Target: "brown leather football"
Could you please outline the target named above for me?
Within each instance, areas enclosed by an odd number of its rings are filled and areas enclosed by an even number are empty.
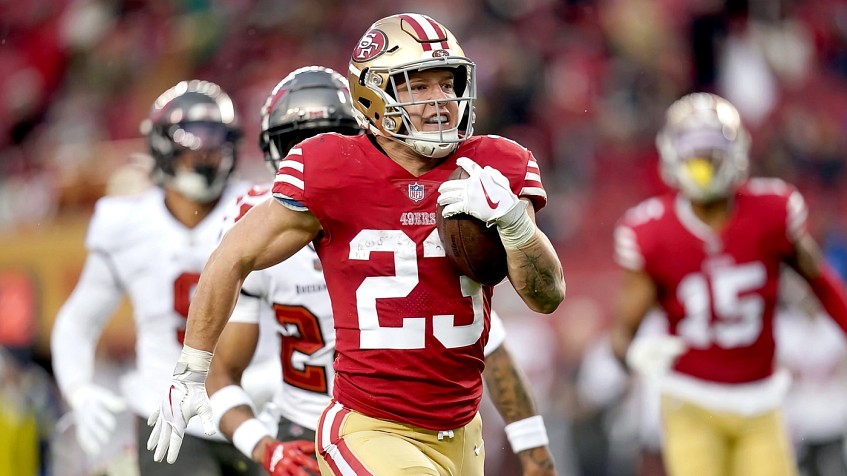
[[[466,276],[482,284],[492,286],[497,284],[503,280],[507,274],[507,259],[504,247],[495,226],[489,227],[482,221],[467,214],[458,214],[446,219],[442,217],[442,205],[436,205],[436,222],[439,234],[444,244],[446,255],[461,274]],[[470,176],[463,168],[459,167],[449,176],[449,180],[465,178]]]

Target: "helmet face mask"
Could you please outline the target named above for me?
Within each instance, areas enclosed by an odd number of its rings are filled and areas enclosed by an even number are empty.
[[[446,156],[473,134],[473,102],[476,97],[475,65],[467,58],[451,33],[444,27],[425,15],[415,14],[401,14],[382,19],[373,24],[353,52],[348,73],[354,108],[361,123],[374,133],[403,143],[420,155],[438,158]],[[450,70],[453,74],[455,97],[448,95],[436,98],[416,98],[412,91],[405,89],[417,73],[436,69]],[[437,115],[451,107],[457,110],[449,122],[437,121],[440,127],[433,131],[418,131],[409,113],[412,107],[434,104]],[[460,125],[465,125],[465,130],[460,132]]]
[[[281,161],[292,147],[301,141],[319,133],[334,132],[346,135],[357,135],[363,132],[354,114],[346,79],[332,69],[316,66],[308,66],[294,71],[278,83],[266,100],[261,113],[261,130],[259,144],[269,168],[276,174]]]
[[[717,95],[705,93],[694,93],[683,97],[672,104],[667,112],[665,125],[657,136],[656,142],[660,153],[662,178],[671,187],[680,190],[686,197],[695,202],[705,203],[728,198],[747,176],[749,164],[749,135],[743,126],[738,112],[732,104]]]
[[[222,91],[218,85],[207,81],[193,80],[181,82],[164,92],[153,105],[150,115],[141,125],[141,132],[147,135],[151,154],[155,161],[154,178],[157,182],[174,189],[191,200],[201,203],[207,203],[215,200],[219,197],[235,167],[237,142],[241,135],[233,103],[228,95]]]
[[[460,142],[459,131],[459,124],[467,106],[467,101],[462,95],[466,88],[467,70],[463,67],[451,68],[405,69],[401,72],[389,76],[391,82],[389,93],[394,101],[393,106],[386,111],[382,124],[386,130],[395,130],[394,136],[407,141],[419,141],[437,144],[452,144]],[[442,94],[436,98],[427,98],[413,90],[414,83],[421,77],[430,77],[441,71],[446,71],[452,77],[451,81],[455,94]],[[414,123],[422,122],[424,118],[419,112],[425,110],[428,105],[432,108],[437,125],[437,130],[427,131],[420,130]],[[401,127],[397,127],[396,122],[401,123]],[[424,148],[433,146],[427,143]],[[419,115],[419,121],[414,119]]]

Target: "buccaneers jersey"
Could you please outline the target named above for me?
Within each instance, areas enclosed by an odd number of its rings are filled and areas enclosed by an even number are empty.
[[[260,325],[260,341],[272,336],[279,339],[282,387],[273,400],[283,417],[315,431],[320,415],[330,403],[334,378],[335,340],[331,303],[319,258],[311,244],[278,265],[252,272],[246,279],[230,321]],[[226,231],[252,207],[271,197],[271,187],[254,186],[247,194],[239,198],[235,209],[228,215]],[[505,329],[499,317],[492,311],[489,338],[485,348],[485,356],[501,345],[505,338]]]
[[[674,372],[711,382],[733,384],[756,382],[771,376],[774,370],[774,342],[773,321],[781,264],[793,256],[797,238],[805,232],[807,211],[801,195],[789,185],[777,179],[752,179],[735,194],[731,216],[721,232],[714,232],[695,216],[688,201],[680,197],[666,197],[647,200],[625,214],[615,233],[616,259],[623,267],[646,272],[656,282],[659,304],[667,315],[670,332],[683,338],[689,348],[676,362]]]
[[[314,244],[322,262],[335,320],[337,354],[334,398],[344,405],[369,416],[403,422],[434,430],[454,429],[467,424],[476,414],[482,391],[483,349],[488,337],[491,289],[460,275],[447,259],[436,226],[435,213],[438,187],[456,168],[455,158],[465,156],[500,170],[509,179],[513,193],[529,198],[537,210],[547,203],[538,168],[531,152],[511,141],[494,136],[475,137],[465,142],[438,167],[416,178],[380,151],[369,136],[351,137],[324,133],[301,143],[290,151],[280,167],[273,189],[275,199],[294,210],[309,210],[320,221],[323,231]]]
[[[279,265],[252,272],[243,283],[241,294],[229,321],[260,324],[260,341],[269,338],[278,339],[279,359],[282,369],[282,388],[274,395],[274,401],[283,417],[304,427],[314,429],[320,414],[329,402],[332,382],[335,374],[333,368],[335,341],[331,306],[318,256],[310,244]],[[235,204],[238,210],[228,228],[253,206],[271,197],[270,187],[255,186]]]
[[[170,376],[182,350],[189,304],[205,263],[217,244],[224,211],[231,202],[245,190],[244,186],[233,183],[224,192],[217,207],[195,228],[187,228],[177,221],[166,208],[163,189],[154,186],[139,196],[106,197],[98,200],[85,242],[90,256],[74,295],[88,294],[89,298],[82,302],[71,297],[58,318],[63,321],[63,329],[82,329],[96,336],[124,294],[131,300],[136,330],[136,370],[123,381],[124,396],[133,412],[145,418],[155,409],[170,383]],[[89,377],[76,368],[80,344],[68,343],[55,346],[62,355],[55,356],[58,378],[69,387]],[[199,421],[192,421],[187,432],[197,436],[205,435]],[[53,339],[67,339],[67,334],[60,332]]]

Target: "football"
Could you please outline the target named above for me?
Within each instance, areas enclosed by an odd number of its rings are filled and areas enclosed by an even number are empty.
[[[447,256],[460,273],[482,284],[492,286],[502,281],[507,276],[507,263],[506,252],[498,234],[496,227],[487,227],[484,222],[466,214],[458,214],[446,219],[442,217],[443,206],[437,204],[436,211],[436,222],[439,234],[443,242],[445,250]],[[449,176],[448,180],[465,178],[469,176],[463,168],[459,167]]]

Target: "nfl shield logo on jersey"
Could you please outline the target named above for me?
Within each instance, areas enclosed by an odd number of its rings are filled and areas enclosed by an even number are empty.
[[[424,186],[417,183],[413,183],[408,185],[408,195],[410,199],[416,202],[421,201],[424,197]]]

